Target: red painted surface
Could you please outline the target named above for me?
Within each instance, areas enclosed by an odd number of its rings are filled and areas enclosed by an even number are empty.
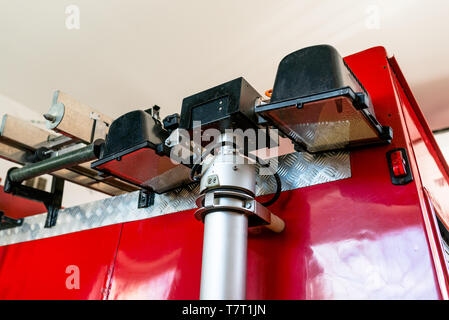
[[[449,226],[449,211],[448,184],[449,180],[446,169],[447,165],[433,136],[427,136],[428,127],[424,118],[419,116],[420,112],[416,113],[416,106],[412,108],[412,103],[413,99],[406,97],[412,93],[407,91],[407,86],[397,86],[401,103],[403,107],[403,114],[406,124],[409,137],[409,142],[413,151],[412,156],[416,159],[415,167],[419,174],[419,179],[416,184],[421,185],[420,194],[420,200],[426,202],[423,206],[423,216],[427,225],[429,241],[436,268],[439,281],[444,297],[448,298],[447,294],[448,290],[449,280],[448,269],[444,258],[442,241],[441,236],[437,227],[437,217],[441,220],[444,225]]]
[[[111,174],[117,177],[123,178],[137,185],[143,185],[153,178],[160,175],[170,169],[174,168],[175,166],[168,157],[159,157],[154,150],[148,147],[145,147],[123,156],[119,160],[115,159],[109,161],[103,164],[97,166],[97,169]],[[141,167],[150,163],[153,164],[146,170],[140,170]]]
[[[18,219],[36,214],[45,212],[46,210],[45,206],[42,203],[18,197],[12,196],[14,195],[4,193],[2,185],[0,187],[0,211],[3,211],[5,215],[11,218]]]
[[[90,230],[86,232],[78,232],[55,237],[0,247],[0,299],[102,299],[107,297],[110,280],[121,229],[121,225],[114,225]],[[76,271],[71,270],[69,266],[76,266],[79,271],[79,289],[73,288],[76,280],[72,278]],[[69,288],[65,285],[68,280]]]
[[[344,59],[370,93],[379,123],[393,127],[395,137],[390,145],[371,147],[351,152],[352,178],[285,192],[270,209],[286,221],[286,230],[280,234],[273,234],[266,230],[252,231],[249,237],[247,295],[248,299],[390,299],[430,299],[447,298],[447,271],[443,260],[436,218],[449,216],[448,208],[439,201],[446,201],[437,190],[449,191],[444,168],[431,141],[425,137],[427,124],[420,121],[396,77],[384,48],[378,47],[348,57]],[[192,210],[139,221],[125,223],[118,243],[120,225],[0,248],[0,298],[66,297],[77,298],[138,299],[197,299],[199,292],[203,225],[194,219]],[[392,185],[385,153],[396,148],[406,148],[415,180],[405,186]],[[78,291],[64,292],[61,282],[66,275],[57,273],[67,264],[76,264],[76,257],[83,265],[80,269],[90,280]],[[50,269],[53,277],[33,277],[29,267],[35,260],[41,270]],[[109,281],[107,274],[113,264],[113,271]],[[59,248],[56,254],[50,254],[55,247]],[[82,250],[69,251],[82,246]],[[7,274],[14,275],[14,282]],[[45,257],[37,257],[37,251]]]
[[[193,218],[193,210],[159,217],[142,221],[125,223],[123,229],[109,297],[113,299],[199,299],[203,225]]]

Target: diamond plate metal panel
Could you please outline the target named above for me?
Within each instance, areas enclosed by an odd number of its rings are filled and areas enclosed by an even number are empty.
[[[50,228],[44,228],[46,213],[41,214],[26,218],[21,227],[0,231],[0,246],[55,236],[125,222],[140,220],[196,208],[195,201],[199,191],[198,185],[191,185],[165,194],[155,195],[155,202],[153,206],[141,209],[137,209],[138,191],[60,210],[56,227]],[[332,152],[323,154],[293,153],[279,157],[278,172],[282,182],[282,190],[286,191],[339,180],[351,177],[350,156],[348,152]],[[261,195],[274,193],[276,189],[275,179],[271,176],[258,176],[256,194]]]

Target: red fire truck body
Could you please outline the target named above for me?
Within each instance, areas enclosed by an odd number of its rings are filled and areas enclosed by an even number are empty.
[[[350,152],[351,178],[283,192],[270,210],[285,221],[286,227],[282,233],[275,234],[261,228],[250,232],[248,242],[247,299],[447,299],[449,280],[447,258],[445,251],[445,229],[449,229],[449,169],[421,112],[394,58],[388,58],[385,48],[377,47],[346,57],[345,61],[370,94],[378,122],[393,128],[394,136],[391,144],[362,148]],[[0,247],[0,299],[198,299],[200,290],[201,257],[204,225],[193,217],[193,209],[138,221],[123,223]],[[404,148],[407,152],[414,181],[404,185],[393,185],[386,154],[395,148]],[[66,282],[71,273],[70,265],[79,269],[79,288],[68,288]],[[4,201],[5,194],[0,194],[0,201]]]

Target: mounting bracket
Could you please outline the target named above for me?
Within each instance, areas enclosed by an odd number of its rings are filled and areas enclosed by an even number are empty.
[[[146,189],[141,189],[139,192],[138,206],[139,210],[141,208],[147,208],[153,205],[154,203],[155,194],[153,191]]]
[[[61,208],[64,185],[64,179],[53,177],[51,189],[51,192],[44,191],[27,186],[21,184],[21,182],[12,182],[9,177],[11,171],[16,168],[11,168],[8,172],[6,178],[4,188],[4,192],[8,193],[28,199],[37,201],[42,202],[45,206],[47,210],[47,216],[44,228],[50,228],[56,225],[57,218],[59,209]]]
[[[4,212],[0,211],[0,230],[8,229],[20,226],[23,224],[23,218],[19,219],[16,219],[8,217],[4,215]]]

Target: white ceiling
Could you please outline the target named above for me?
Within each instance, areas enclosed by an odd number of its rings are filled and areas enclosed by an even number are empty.
[[[121,0],[49,0],[41,1],[19,0],[0,0],[0,93],[9,97],[41,113],[48,110],[54,89],[63,90],[100,111],[115,117],[135,108],[144,108],[157,104],[161,106],[163,115],[180,111],[181,102],[184,97],[242,75],[260,92],[272,87],[277,65],[286,54],[306,46],[324,43],[334,45],[343,56],[377,45],[384,45],[390,54],[395,55],[427,114],[435,118],[432,122],[433,127],[449,126],[449,112],[445,106],[449,101],[449,45],[447,40],[449,31],[449,0],[413,0],[377,1],[346,0],[296,1],[226,0],[157,1]],[[65,7],[74,4],[80,8],[80,30],[67,30]],[[378,11],[378,29],[371,28],[376,21]]]

